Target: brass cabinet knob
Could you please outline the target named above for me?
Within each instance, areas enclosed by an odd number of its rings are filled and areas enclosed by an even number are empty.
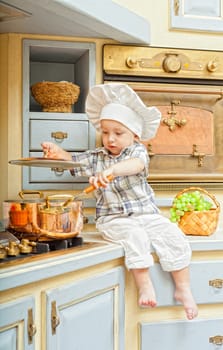
[[[212,60],[208,62],[207,66],[207,70],[210,72],[215,72],[219,67],[219,65],[217,61],[213,60]]]
[[[210,280],[209,282],[209,286],[211,286],[215,288],[223,288],[223,279],[213,279],[215,280]]]
[[[132,57],[128,57],[126,60],[126,65],[130,68],[135,68],[136,67],[138,62],[136,58]]]
[[[57,132],[53,132],[51,133],[51,137],[55,139],[56,140],[62,141],[63,140],[66,138],[68,138],[68,134],[66,132],[58,131]]]
[[[163,62],[163,68],[165,72],[170,73],[174,73],[178,72],[181,68],[181,63],[180,58],[176,55],[167,55]]]
[[[213,336],[209,338],[209,343],[212,343],[216,345],[222,345],[223,343],[223,336],[219,335],[215,335],[217,336]]]

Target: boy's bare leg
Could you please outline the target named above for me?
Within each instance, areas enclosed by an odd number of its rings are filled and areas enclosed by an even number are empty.
[[[175,283],[176,288],[175,291],[175,299],[183,304],[186,314],[187,318],[190,320],[194,319],[197,316],[198,312],[198,308],[193,297],[190,286],[190,281],[189,270],[187,267],[183,269],[176,271],[172,271],[171,274]]]
[[[154,288],[149,274],[149,270],[148,268],[145,268],[141,269],[133,269],[131,270],[138,290],[139,298],[138,302],[139,306],[146,306],[155,307],[157,303],[156,301],[156,297]]]

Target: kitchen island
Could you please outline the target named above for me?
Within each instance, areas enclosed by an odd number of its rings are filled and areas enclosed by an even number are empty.
[[[83,232],[84,243],[83,247],[71,249],[68,253],[56,252],[52,255],[48,254],[40,259],[11,266],[2,266],[0,270],[1,305],[0,328],[0,350],[29,349],[48,350],[53,348],[62,349],[62,345],[69,349],[73,349],[130,350],[144,350],[156,346],[156,350],[167,349],[173,349],[172,341],[177,348],[194,350],[201,346],[202,350],[210,349],[223,341],[223,232],[218,230],[213,235],[206,237],[189,237],[193,253],[191,265],[191,279],[192,289],[196,300],[199,305],[199,315],[197,319],[192,321],[186,320],[182,306],[175,302],[173,296],[174,288],[170,275],[161,270],[158,259],[154,253],[155,264],[151,271],[157,295],[158,307],[154,309],[142,309],[137,306],[137,292],[131,275],[124,267],[124,252],[120,246],[104,241],[97,232]],[[160,332],[166,336],[160,338]]]

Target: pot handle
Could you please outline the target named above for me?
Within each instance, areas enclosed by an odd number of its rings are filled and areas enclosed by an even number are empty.
[[[57,194],[53,195],[50,195],[46,197],[46,208],[49,208],[50,206],[49,201],[50,203],[50,200],[56,199],[60,200],[64,200],[64,204],[63,202],[62,207],[66,207],[68,204],[74,200],[74,196],[69,194]]]
[[[18,194],[21,199],[24,199],[24,195],[38,194],[39,196],[39,198],[43,198],[44,196],[44,194],[40,191],[35,191],[23,190],[25,191],[20,191]]]

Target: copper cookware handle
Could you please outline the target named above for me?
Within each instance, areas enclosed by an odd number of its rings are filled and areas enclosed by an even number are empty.
[[[21,199],[24,199],[24,195],[37,194],[38,194],[41,199],[42,197],[43,199],[44,195],[41,191],[23,190],[25,191],[21,191],[17,194],[19,195]]]
[[[62,206],[62,207],[66,207],[68,204],[74,200],[74,196],[69,194],[57,194],[53,195],[49,195],[46,199],[46,206],[48,209],[50,205],[49,204],[50,200],[54,199],[65,200],[65,201]]]

